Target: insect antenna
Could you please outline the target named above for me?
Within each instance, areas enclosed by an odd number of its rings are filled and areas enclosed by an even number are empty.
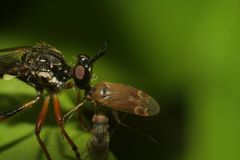
[[[91,59],[90,59],[89,63],[92,64],[99,58],[103,56],[106,52],[108,47],[109,41],[108,39],[107,42],[106,40],[98,51],[96,55]]]
[[[117,112],[116,111],[112,111],[113,116],[116,121],[118,124],[123,126],[134,132],[139,134],[144,137],[148,138],[150,140],[155,144],[158,146],[160,146],[160,142],[157,141],[157,140],[143,132],[140,131],[130,126],[129,126],[126,124],[122,122],[121,121],[119,116]]]

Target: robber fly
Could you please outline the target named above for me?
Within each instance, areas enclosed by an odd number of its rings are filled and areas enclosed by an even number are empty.
[[[53,101],[53,104],[55,116],[58,125],[63,135],[67,141],[71,146],[75,154],[77,160],[80,160],[80,154],[77,147],[67,133],[64,128],[64,127],[59,101],[57,95],[61,90],[70,88],[75,87],[85,90],[86,94],[90,89],[90,82],[92,74],[93,63],[100,57],[105,54],[108,43],[106,41],[97,53],[95,57],[91,58],[88,56],[83,54],[79,54],[76,65],[74,67],[70,67],[66,62],[61,52],[54,47],[46,43],[39,43],[33,46],[29,46],[10,48],[0,50],[0,78],[3,78],[9,75],[13,76],[23,81],[36,89],[37,95],[33,100],[16,108],[16,109],[4,113],[0,113],[0,121],[7,119],[20,112],[30,108],[39,101],[43,94],[44,89],[48,93],[44,100],[42,108],[37,120],[35,128],[35,133],[38,141],[40,145],[48,160],[52,159],[43,141],[40,136],[40,133],[46,117],[48,110],[49,102],[52,97]],[[75,81],[70,81],[73,79]]]
[[[108,130],[109,126],[108,123],[108,118],[103,114],[97,113],[99,114],[94,114],[92,118],[92,123],[93,125],[91,131],[91,136],[88,142],[88,149],[90,153],[92,159],[97,160],[106,160],[108,159],[110,136]]]

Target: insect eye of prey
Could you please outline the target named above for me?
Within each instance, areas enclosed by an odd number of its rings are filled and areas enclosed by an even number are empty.
[[[103,97],[107,96],[108,89],[106,88],[108,87],[102,87],[100,90],[100,95]]]

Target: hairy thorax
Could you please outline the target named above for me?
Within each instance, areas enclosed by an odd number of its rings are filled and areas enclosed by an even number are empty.
[[[38,90],[44,90],[44,89],[50,92],[57,92],[63,88],[65,84],[71,77],[71,69],[66,63],[63,56],[62,55],[58,50],[47,45],[41,44],[41,46],[37,46],[30,49],[22,58],[21,62],[21,66],[25,66],[25,69],[24,74],[23,76],[22,72],[18,78],[24,81]]]

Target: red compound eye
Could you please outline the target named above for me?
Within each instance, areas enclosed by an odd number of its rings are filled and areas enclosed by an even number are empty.
[[[80,80],[84,78],[85,72],[85,68],[83,66],[79,65],[80,66],[75,67],[75,72],[74,70],[75,76],[76,78]]]

